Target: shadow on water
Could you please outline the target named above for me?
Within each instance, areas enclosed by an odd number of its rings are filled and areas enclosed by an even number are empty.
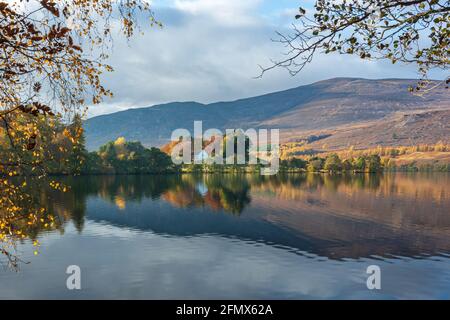
[[[70,187],[70,192],[64,193],[47,190],[42,192],[41,199],[58,220],[58,229],[62,232],[70,220],[81,234],[87,220],[148,232],[178,237],[205,235],[214,235],[264,243],[298,252],[306,252],[336,260],[349,258],[354,259],[377,256],[384,257],[411,257],[446,254],[450,252],[450,176],[446,174],[430,174],[339,175],[301,174],[267,177],[256,175],[198,175],[144,176],[98,176],[67,178],[61,180]]]

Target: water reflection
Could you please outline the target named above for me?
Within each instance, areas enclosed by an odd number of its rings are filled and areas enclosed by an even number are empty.
[[[33,226],[30,235],[41,242],[41,252],[34,257],[31,242],[23,241],[17,244],[17,249],[24,261],[31,261],[18,272],[0,272],[0,298],[174,298],[178,299],[201,298],[268,299],[281,298],[450,298],[450,175],[441,174],[345,175],[296,174],[273,177],[254,175],[108,176],[63,178],[62,182],[70,187],[70,192],[63,193],[48,189],[31,188],[39,202],[53,213],[55,224],[52,230]],[[379,264],[383,271],[382,290],[377,293],[366,289],[366,267],[371,264]],[[78,264],[83,270],[82,291],[67,291],[65,286],[67,265]]]
[[[67,221],[71,220],[78,231],[82,232],[86,219],[105,222],[122,227],[177,236],[212,234],[256,241],[289,248],[295,252],[308,252],[332,259],[350,258],[434,255],[450,253],[450,176],[443,174],[343,175],[304,174],[269,177],[254,175],[238,175],[126,176],[82,177],[63,179],[72,188],[70,193],[46,191],[42,198],[46,199],[49,210],[56,215],[60,232],[64,230]]]

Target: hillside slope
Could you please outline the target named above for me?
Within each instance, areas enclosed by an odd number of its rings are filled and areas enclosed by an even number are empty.
[[[438,142],[442,142],[446,144],[450,144],[450,109],[446,110],[403,112],[396,113],[391,116],[375,121],[338,127],[333,130],[318,131],[318,134],[326,134],[331,136],[314,142],[308,145],[314,149],[338,150],[352,146],[357,149],[368,148],[372,148],[379,145],[386,146],[407,146],[423,144],[434,144]]]
[[[407,86],[415,84],[415,80],[392,79],[374,80],[351,78],[335,78],[279,92],[234,101],[203,104],[192,102],[179,102],[138,109],[133,109],[88,119],[85,124],[88,148],[92,150],[109,141],[123,135],[127,140],[140,140],[145,146],[160,146],[169,142],[172,131],[177,128],[185,128],[192,131],[194,120],[203,120],[203,129],[218,128],[223,130],[227,128],[281,128],[282,139],[286,141],[303,137],[319,131],[327,131],[335,134],[345,126],[349,129],[370,124],[374,125],[377,121],[386,122],[386,126],[392,126],[393,117],[403,114],[450,109],[450,92],[444,89],[438,90],[424,97],[418,97],[408,93]],[[448,126],[436,126],[429,134],[421,133],[414,141],[421,142],[420,135],[424,134],[432,140],[436,137],[448,137],[450,134]],[[379,137],[379,144],[383,144],[385,137]],[[336,139],[346,139],[346,135],[340,135]],[[336,145],[342,145],[342,143],[332,142]]]

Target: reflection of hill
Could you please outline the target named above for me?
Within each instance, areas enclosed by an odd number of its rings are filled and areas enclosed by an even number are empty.
[[[270,182],[252,187],[252,194],[256,196],[260,204],[267,200],[267,206],[271,205],[275,208],[286,208],[286,210],[298,212],[312,210],[347,218],[376,222],[394,228],[414,228],[419,227],[428,231],[447,234],[450,229],[450,191],[448,187],[449,179],[448,175],[436,176],[431,180],[424,175],[416,175],[399,174],[380,177],[365,176],[353,177],[308,175],[299,189],[289,181],[277,186]]]
[[[152,176],[82,177],[65,181],[73,188],[71,192],[64,194],[51,194],[49,206],[60,218],[62,229],[65,221],[71,218],[81,232],[86,218],[127,227],[175,236],[191,236],[214,234],[246,240],[258,241],[310,252],[331,258],[355,258],[372,256],[435,254],[441,252],[450,253],[450,204],[449,175],[402,174],[379,176],[358,175],[347,176],[316,175],[312,174],[271,177],[262,177],[258,175],[213,175],[199,176],[191,175],[158,177]]]
[[[286,183],[276,189],[271,183],[261,185],[252,189],[255,206],[263,208],[267,213],[264,219],[297,231],[309,237],[325,240],[334,241],[336,245],[324,248],[327,256],[357,257],[373,254],[384,255],[388,254],[399,255],[419,254],[429,252],[435,253],[441,251],[450,252],[450,194],[448,188],[449,176],[435,177],[431,180],[423,175],[389,175],[378,178],[375,184],[372,178],[363,176],[347,178],[315,175],[307,177],[302,188],[295,188],[291,183]]]
[[[122,213],[113,205],[99,200],[90,200],[88,204],[88,219],[96,221],[139,230],[149,231],[170,236],[181,236],[186,237],[208,235],[212,234],[227,237],[272,244],[291,247],[299,250],[318,251],[314,248],[320,241],[314,243],[296,232],[285,230],[281,227],[253,216],[237,216],[221,213],[212,214],[208,209],[195,207],[185,208],[175,208],[170,204],[158,201],[147,200],[138,205],[129,206],[127,214]]]
[[[347,215],[340,213],[335,215],[331,206],[311,201],[303,206],[264,199],[256,198],[255,202],[266,210],[267,214],[264,218],[272,223],[299,233],[308,238],[319,239],[328,244],[320,248],[319,253],[328,257],[351,258],[366,257],[372,255],[401,255],[406,256],[426,254],[434,254],[440,252],[450,252],[450,235],[449,231],[434,232],[425,226],[407,226],[395,227],[391,225],[374,222],[368,219],[354,217],[355,209]],[[276,208],[284,214],[272,214],[272,208]]]

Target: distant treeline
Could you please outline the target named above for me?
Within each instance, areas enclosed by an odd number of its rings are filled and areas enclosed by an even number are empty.
[[[346,154],[352,156],[364,154],[377,154],[381,156],[385,156],[389,157],[394,158],[398,156],[420,152],[450,152],[450,145],[449,145],[441,141],[435,144],[423,144],[412,146],[379,146],[375,148],[372,148],[360,150],[356,150],[352,147],[342,152]]]
[[[225,173],[242,172],[259,172],[263,164],[251,165],[189,164],[179,165],[174,165],[168,151],[164,152],[157,148],[146,148],[139,142],[128,142],[122,137],[107,143],[94,152],[88,152],[85,147],[85,139],[82,127],[81,117],[75,116],[71,124],[64,125],[56,119],[52,122],[44,121],[40,124],[45,135],[37,139],[35,149],[42,154],[41,160],[28,168],[9,171],[9,175],[36,174],[39,167],[48,174],[59,175],[88,174],[136,174],[192,172],[206,173],[221,172]],[[370,172],[393,171],[450,171],[450,163],[440,163],[436,161],[426,164],[414,162],[414,157],[410,156],[410,160],[404,161],[405,156],[417,152],[450,152],[450,146],[442,143],[432,145],[424,145],[409,147],[381,147],[363,150],[355,150],[351,148],[334,153],[309,154],[302,157],[296,156],[280,160],[280,172]],[[8,148],[7,137],[0,136],[0,165],[11,160],[3,158]],[[246,142],[246,159],[248,159],[249,148]],[[25,151],[21,158],[26,161],[28,155]],[[403,157],[401,162],[397,162],[396,157]]]
[[[336,152],[343,157],[353,157],[361,155],[376,154],[382,157],[389,157],[393,158],[404,155],[420,152],[450,152],[450,145],[441,141],[435,144],[423,144],[411,146],[379,146],[374,148],[356,149],[352,146],[346,149],[337,151]],[[325,145],[323,150],[312,149],[311,147],[304,143],[305,139],[303,142],[291,142],[283,144],[281,149],[283,157],[292,157],[322,153],[327,153]]]
[[[450,171],[450,161],[444,160],[450,157],[443,157],[443,160],[439,160],[439,156],[450,151],[450,145],[440,142],[434,144],[425,144],[414,146],[379,146],[375,148],[365,149],[355,149],[352,147],[332,153],[324,151],[311,150],[306,147],[299,147],[293,148],[292,143],[282,146],[282,158],[287,159],[282,161],[283,165],[283,170],[294,170],[299,168],[305,171],[347,171],[362,172],[383,171]],[[331,170],[325,165],[327,160],[333,164]],[[372,162],[377,162],[376,169],[369,164]]]
[[[307,160],[298,158],[294,158],[287,160],[283,160],[281,163],[282,170],[301,169],[311,172],[319,172],[323,171],[330,172],[351,171],[356,172],[379,172],[383,170],[380,156],[376,155],[362,156],[355,158],[342,160],[336,153],[332,153],[325,158],[314,156]]]
[[[127,142],[122,136],[117,139],[107,143],[94,152],[87,152],[84,146],[79,145],[70,152],[65,164],[58,166],[48,173],[55,174],[146,174],[183,173],[246,173],[259,172],[263,164],[249,165],[192,164],[174,165],[169,155],[157,148],[146,148],[139,142]],[[374,173],[386,171],[450,171],[450,164],[417,165],[414,161],[408,164],[396,165],[394,159],[396,155],[401,155],[404,149],[391,148],[389,156],[384,152],[382,157],[373,150],[364,152],[360,151],[347,154],[331,153],[325,156],[311,156],[307,159],[295,158],[280,160],[279,172],[322,172],[337,173],[341,172],[366,173]]]
[[[314,156],[308,159],[294,158],[286,160],[282,160],[280,170],[283,171],[293,171],[324,172],[366,172],[370,173],[386,171],[407,171],[411,172],[416,171],[442,171],[440,172],[450,171],[450,164],[417,164],[413,161],[407,164],[396,165],[394,161],[390,158],[385,157],[381,157],[377,154],[364,154],[354,157],[350,157],[343,159],[336,153],[332,153],[324,157]]]

